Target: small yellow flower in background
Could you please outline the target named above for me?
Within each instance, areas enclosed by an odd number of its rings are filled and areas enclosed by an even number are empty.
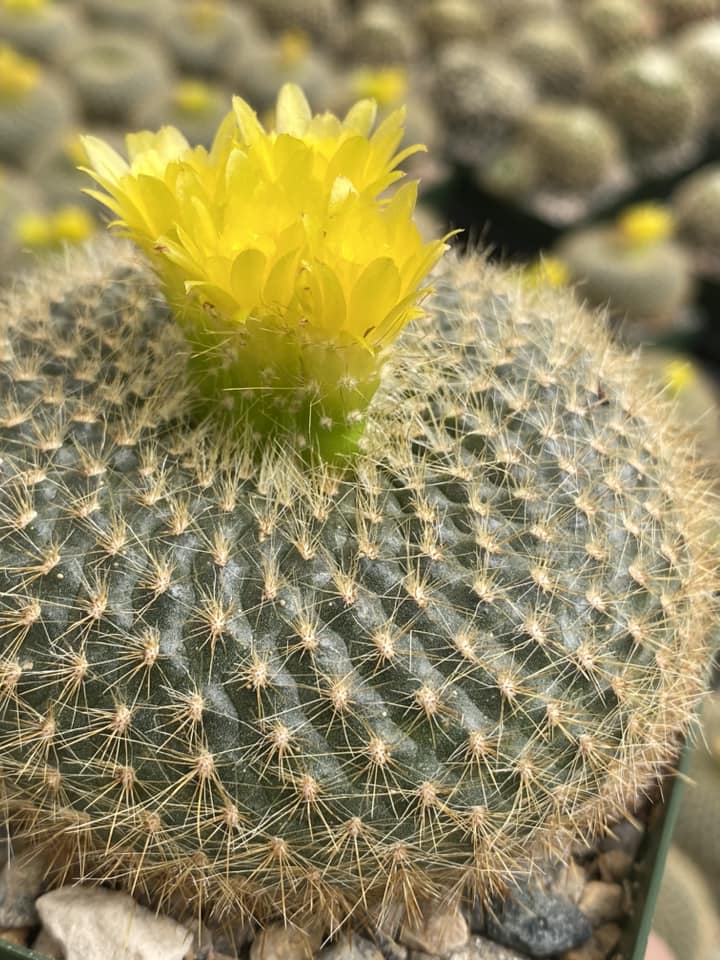
[[[291,68],[303,62],[309,54],[311,49],[310,39],[304,31],[298,30],[290,30],[281,34],[278,41],[277,53],[279,62],[283,67]]]
[[[669,238],[674,230],[674,220],[670,209],[659,204],[647,203],[634,205],[622,212],[617,221],[617,227],[624,242],[631,247],[640,248],[661,242]]]
[[[202,114],[214,107],[214,91],[206,83],[196,80],[186,80],[178,83],[175,87],[173,93],[173,99],[175,104],[180,110],[189,114]]]
[[[21,55],[10,46],[5,44],[0,46],[0,100],[16,101],[38,87],[41,75],[40,66],[34,61]]]
[[[23,214],[15,221],[14,230],[17,242],[23,248],[38,251],[47,251],[59,249],[63,243],[77,244],[85,241],[95,232],[96,224],[90,214],[82,207],[75,205],[67,205],[51,213],[29,212]]]
[[[429,292],[424,279],[446,248],[444,238],[425,244],[413,221],[418,185],[412,182],[387,192],[403,176],[397,166],[422,146],[399,149],[404,134],[404,110],[396,110],[375,128],[376,105],[367,99],[356,103],[342,120],[328,113],[313,116],[302,90],[288,83],[277,98],[275,130],[266,130],[247,103],[235,97],[232,111],[220,127],[211,150],[190,147],[180,132],[171,128],[127,136],[128,162],[104,142],[88,136],[83,140],[89,159],[88,171],[105,192],[88,191],[116,214],[115,225],[146,251],[191,342],[196,345],[194,363],[206,394],[221,390],[225,403],[250,414],[259,433],[289,428],[331,454],[351,447],[362,431],[363,412],[377,387],[384,349],[421,310],[420,301]]]
[[[54,241],[50,219],[47,215],[35,212],[27,212],[18,217],[14,225],[14,231],[17,242],[21,247],[36,250],[48,249],[53,246]]]
[[[203,32],[212,30],[218,23],[221,17],[222,11],[222,4],[217,0],[192,0],[188,9],[188,17],[191,25],[200,31]]]
[[[679,358],[668,361],[664,368],[664,379],[673,397],[679,397],[697,382],[697,372],[692,362]]]
[[[14,14],[27,15],[31,15],[36,14],[46,9],[49,5],[49,0],[0,0],[0,8]]]
[[[379,68],[363,68],[356,70],[352,77],[353,92],[358,98],[375,100],[381,108],[395,106],[405,100],[408,90],[408,80],[407,71],[398,67],[383,67]]]
[[[556,288],[567,286],[570,281],[570,275],[568,267],[560,258],[552,256],[543,256],[525,267],[522,272],[523,282],[530,288]]]
[[[66,242],[73,244],[78,244],[84,242],[95,232],[96,224],[93,218],[83,207],[75,205],[67,205],[56,211],[51,218],[51,228],[55,244]]]

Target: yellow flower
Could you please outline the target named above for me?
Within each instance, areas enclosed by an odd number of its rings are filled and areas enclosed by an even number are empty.
[[[669,209],[659,204],[648,203],[634,205],[626,209],[618,218],[617,227],[624,242],[630,247],[641,248],[661,242],[667,239],[672,235],[674,228],[673,215]]]
[[[54,239],[50,219],[47,215],[35,212],[26,212],[18,217],[14,225],[14,231],[17,242],[22,247],[37,250],[43,250],[52,247]]]
[[[179,82],[173,92],[174,103],[182,111],[189,114],[202,114],[211,109],[214,103],[214,91],[205,83],[195,80],[187,80]]]
[[[421,309],[419,303],[427,292],[425,277],[445,250],[444,239],[425,244],[412,220],[418,186],[413,182],[387,192],[403,176],[397,165],[422,147],[399,148],[403,136],[404,110],[395,111],[374,130],[376,107],[371,101],[358,101],[342,120],[331,114],[313,115],[301,89],[287,84],[277,97],[275,130],[266,130],[248,104],[236,97],[231,114],[222,122],[210,151],[192,147],[173,127],[127,137],[128,161],[96,138],[84,138],[92,176],[106,192],[89,191],[117,215],[116,225],[145,249],[190,340],[197,345],[196,360],[205,393],[219,389],[241,406],[248,391],[263,391],[255,412],[260,431],[272,432],[270,423],[313,435],[320,429],[333,437],[350,427],[356,439],[359,412],[366,408],[378,383],[382,351]]]
[[[48,4],[48,0],[0,0],[0,8],[14,14],[29,15],[37,14],[47,8]]]
[[[375,99],[380,107],[393,106],[403,101],[407,94],[408,84],[407,73],[404,69],[395,67],[369,68],[365,67],[358,70],[353,74],[352,83],[356,97]]]
[[[286,68],[291,68],[303,62],[307,57],[310,52],[311,47],[309,38],[305,32],[300,30],[290,30],[281,34],[278,43],[278,59],[281,65]]]
[[[673,397],[679,397],[696,384],[698,378],[696,369],[690,361],[680,358],[675,358],[667,362],[664,369],[664,378]]]
[[[553,256],[543,256],[525,267],[523,271],[523,280],[529,288],[540,288],[544,287],[557,288],[565,286],[570,282],[570,275],[568,267],[560,258]]]
[[[38,86],[41,73],[39,65],[34,61],[24,57],[18,53],[11,47],[5,44],[0,46],[0,100],[7,100],[14,101],[22,98],[24,94],[31,92]]]
[[[57,210],[53,215],[50,222],[53,239],[56,244],[66,243],[81,243],[88,239],[95,230],[95,222],[89,213],[82,207],[75,205],[68,205]]]

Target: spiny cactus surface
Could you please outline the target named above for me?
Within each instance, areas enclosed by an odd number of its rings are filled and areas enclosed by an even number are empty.
[[[258,462],[250,440],[228,447],[210,423],[194,425],[194,395],[185,375],[186,346],[147,274],[123,246],[108,245],[17,292],[3,309],[0,366],[0,759],[4,801],[37,839],[74,844],[84,876],[110,877],[151,893],[264,917],[278,912],[300,921],[322,906],[339,921],[367,907],[470,889],[485,896],[540,857],[561,852],[569,841],[599,829],[651,780],[673,751],[672,732],[687,724],[704,681],[713,579],[697,535],[708,517],[701,490],[656,401],[634,381],[631,366],[569,297],[529,293],[475,259],[457,262],[438,274],[429,316],[405,330],[374,399],[362,449],[350,474],[295,462],[287,450],[266,451]]]

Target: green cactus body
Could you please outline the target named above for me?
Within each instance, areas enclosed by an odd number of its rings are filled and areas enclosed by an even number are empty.
[[[673,208],[676,219],[678,236],[716,272],[720,272],[720,164],[705,168],[683,181],[672,197]]]
[[[248,10],[215,0],[186,0],[179,7],[175,16],[171,17],[163,28],[163,39],[175,63],[180,70],[191,75],[219,78],[227,74],[237,60],[243,57],[260,39],[260,27]]]
[[[77,92],[85,118],[107,124],[125,124],[147,103],[169,89],[169,69],[159,49],[152,43],[134,35],[98,32],[76,46],[68,61],[67,72]]]
[[[691,860],[674,846],[668,854],[661,887],[656,904],[653,927],[673,951],[675,956],[684,960],[712,960],[716,956],[715,949],[720,941],[720,921],[711,894],[703,877]]]
[[[643,46],[656,38],[659,32],[660,22],[658,15],[648,3],[636,0],[588,0],[578,6],[577,16],[582,29],[594,50],[602,57],[613,57]]]
[[[429,0],[419,12],[418,19],[428,42],[433,48],[457,41],[481,41],[487,39],[492,23],[487,7],[475,3],[470,0]]]
[[[678,59],[667,51],[652,46],[610,64],[599,79],[597,92],[600,103],[606,108],[621,130],[629,146],[638,154],[652,154],[687,145],[699,135],[703,118],[704,102],[700,91]]]
[[[472,166],[488,161],[496,151],[512,140],[533,106],[535,95],[531,81],[516,65],[503,56],[487,51],[479,58],[475,44],[458,43],[444,47],[438,58],[432,85],[435,107],[447,133],[447,148],[453,160]]]
[[[150,3],[145,0],[81,0],[83,8],[89,18],[104,29],[121,31],[140,32],[159,30],[164,32],[165,25],[174,15],[174,4],[165,0],[154,0]]]
[[[690,300],[693,288],[692,270],[689,258],[681,246],[669,240],[630,249],[614,226],[599,226],[584,229],[568,235],[558,246],[558,255],[569,267],[573,281],[579,285],[579,295],[594,305],[607,306],[615,317],[638,321],[649,321],[660,332]]]
[[[292,29],[302,30],[319,42],[333,44],[344,34],[345,26],[342,7],[338,0],[252,0],[252,6],[272,31],[277,32]]]
[[[541,94],[546,97],[564,99],[576,99],[584,94],[593,69],[593,59],[583,36],[570,19],[542,17],[519,24],[510,33],[506,41],[508,54],[530,74]]]
[[[701,89],[708,105],[708,114],[710,122],[716,130],[720,127],[718,116],[720,109],[720,19],[714,19],[689,26],[678,37],[675,46],[675,51],[680,61]]]
[[[10,98],[0,97],[0,162],[29,169],[37,168],[55,149],[72,124],[74,113],[72,98],[64,84],[55,77],[47,77],[41,81],[37,87],[19,96]]]
[[[249,439],[230,449],[211,423],[198,423],[185,368],[186,345],[151,282],[124,247],[112,245],[45,277],[34,293],[18,292],[3,314],[0,521],[0,752],[4,800],[37,839],[77,846],[85,876],[112,876],[170,901],[177,891],[191,908],[244,910],[258,919],[280,913],[301,923],[326,908],[338,923],[352,913],[466,887],[486,897],[544,856],[561,854],[570,841],[600,829],[648,784],[673,751],[672,731],[687,725],[705,680],[714,576],[696,537],[707,524],[709,507],[658,401],[635,380],[631,366],[568,295],[529,294],[476,259],[454,263],[438,274],[429,316],[402,334],[374,400],[361,452],[349,474],[297,462],[290,448],[257,452]]]
[[[228,81],[234,89],[252,104],[253,108],[262,113],[273,109],[278,89],[285,83],[295,83],[302,87],[314,108],[320,110],[329,107],[336,92],[339,81],[331,64],[321,51],[313,47],[301,52],[297,58],[288,59],[283,48],[283,37],[272,42],[259,42],[241,58],[235,59],[228,72]]]
[[[61,60],[64,56],[69,42],[76,36],[81,27],[75,12],[70,6],[50,4],[37,10],[17,11],[0,7],[0,40],[7,42],[26,55],[50,62]]]
[[[597,111],[589,107],[557,103],[540,104],[529,116],[525,131],[525,137],[534,158],[538,186],[572,192],[582,192],[596,188],[605,183],[616,173],[622,157],[622,151],[618,136],[610,123]]]
[[[386,65],[407,64],[417,55],[417,37],[411,23],[396,10],[392,4],[384,3],[373,3],[359,11],[349,28],[346,43],[347,54],[354,62],[381,66]]]

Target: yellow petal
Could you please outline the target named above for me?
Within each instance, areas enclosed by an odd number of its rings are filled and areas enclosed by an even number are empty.
[[[374,126],[377,114],[377,104],[374,100],[366,99],[357,102],[349,109],[343,121],[343,128],[353,131],[363,137],[367,137]]]
[[[371,343],[375,342],[375,332],[386,316],[396,304],[400,290],[400,278],[397,266],[392,259],[386,257],[373,260],[363,271],[353,288],[350,300],[349,321],[350,330],[356,336]]]
[[[312,112],[306,96],[300,87],[291,83],[285,83],[281,89],[277,98],[276,113],[276,132],[281,133],[287,133],[293,136],[302,137],[306,132],[312,119]]]
[[[240,305],[249,309],[260,302],[261,292],[263,288],[266,258],[262,252],[256,249],[249,249],[243,251],[234,258],[231,271],[231,282],[232,292]]]
[[[87,172],[110,183],[116,183],[129,172],[128,164],[111,146],[98,138],[89,135],[81,137],[81,141],[87,155],[91,170],[81,166],[82,171]]]

